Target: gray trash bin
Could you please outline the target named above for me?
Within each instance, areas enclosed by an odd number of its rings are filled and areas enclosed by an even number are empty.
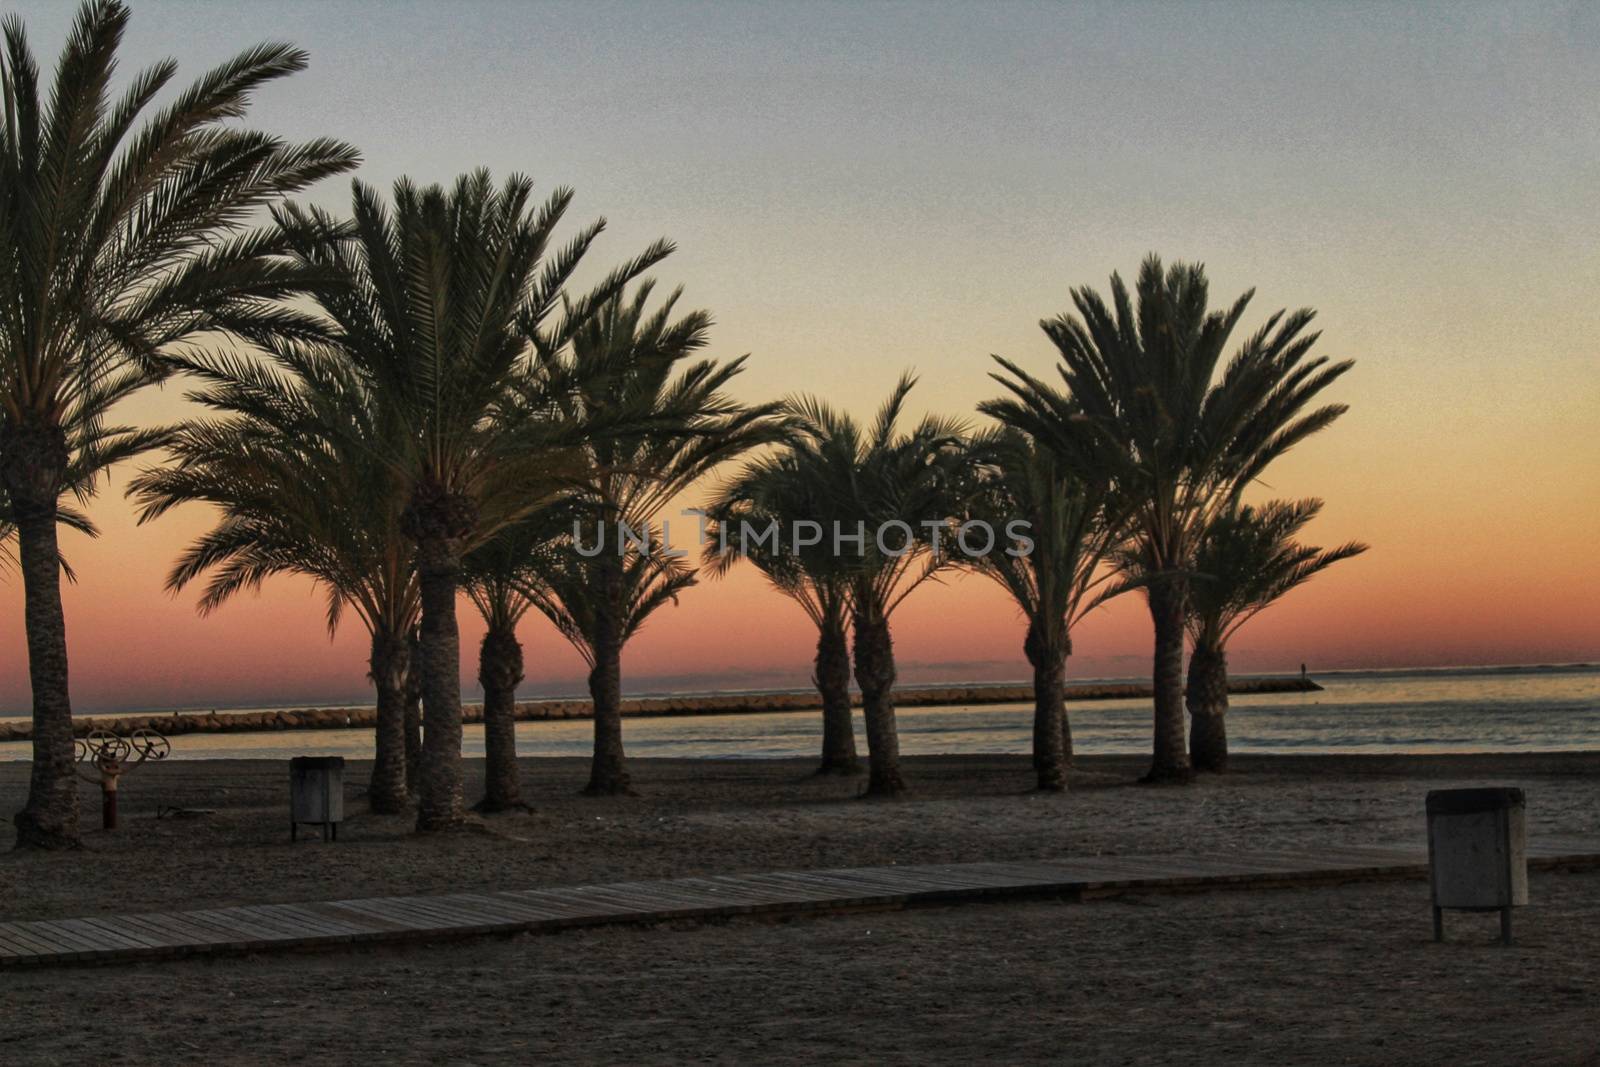
[[[1443,941],[1443,909],[1501,912],[1502,941],[1511,943],[1511,908],[1528,903],[1525,833],[1525,796],[1518,788],[1475,788],[1430,791],[1426,799],[1430,872],[1435,939]]]
[[[337,840],[337,827],[343,818],[343,772],[345,760],[341,757],[295,757],[290,760],[291,812],[291,840],[297,839],[298,826],[303,823],[321,825],[324,840]]]

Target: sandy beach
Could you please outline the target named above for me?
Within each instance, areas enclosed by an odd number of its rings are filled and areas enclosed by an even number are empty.
[[[915,1062],[935,1054],[1020,1061],[1211,1062],[1233,1056],[1272,1062],[1584,1062],[1597,1053],[1592,997],[1600,990],[1600,874],[1537,874],[1513,949],[1496,948],[1492,918],[1457,917],[1451,945],[1433,946],[1423,883],[1133,898],[1082,904],[986,904],[777,924],[750,922],[594,931],[444,945],[7,975],[10,1010],[0,1028],[8,1062],[71,1060],[115,1044],[128,1055],[207,1063],[299,1057],[335,1041],[347,1057],[381,1056],[399,1061],[506,1062],[538,1055],[577,1063],[760,1059],[764,1050],[813,1061]],[[1600,822],[1600,754],[1450,757],[1240,757],[1237,772],[1187,789],[1137,787],[1140,759],[1084,758],[1066,796],[1031,794],[1025,757],[918,758],[907,761],[914,794],[902,803],[858,802],[855,780],[811,778],[803,761],[636,761],[639,797],[599,801],[579,797],[583,760],[526,760],[523,774],[533,813],[490,817],[474,832],[447,839],[414,837],[406,818],[369,816],[358,796],[366,767],[351,764],[349,818],[337,844],[287,841],[285,767],[278,761],[185,762],[143,768],[125,787],[122,830],[87,834],[87,854],[3,854],[0,866],[4,918],[28,918],[822,866],[1277,848],[1419,842],[1427,789],[1492,781],[1527,789],[1529,834],[1593,833]],[[0,805],[21,803],[26,766],[0,766]],[[156,820],[157,806],[215,806],[214,815]]]
[[[1535,875],[1513,947],[1495,944],[1492,919],[1458,919],[1458,939],[1439,947],[1429,940],[1423,884],[1391,883],[1309,890],[1131,898],[1087,904],[980,905],[769,924],[750,922],[680,928],[616,928],[418,948],[14,974],[3,979],[8,1011],[0,1021],[0,1053],[8,1063],[137,1062],[216,1064],[330,1061],[441,1064],[851,1063],[1326,1064],[1592,1064],[1600,1054],[1593,1007],[1600,984],[1600,873]]]
[[[1423,798],[1430,788],[1491,782],[1527,788],[1529,835],[1595,833],[1600,824],[1600,753],[1458,757],[1237,757],[1237,772],[1174,790],[1134,785],[1147,761],[1137,757],[1083,757],[1066,795],[1032,793],[1028,759],[1016,756],[915,757],[905,760],[912,795],[902,802],[858,802],[863,779],[812,776],[810,760],[634,760],[635,798],[582,798],[587,760],[524,759],[522,792],[534,811],[477,819],[478,831],[443,838],[414,835],[410,816],[371,816],[362,797],[369,764],[352,760],[346,768],[347,818],[336,845],[289,841],[285,761],[187,761],[145,765],[122,784],[122,828],[110,834],[99,830],[98,791],[83,785],[80,794],[88,855],[0,853],[0,897],[4,919],[445,891],[484,886],[507,888],[762,870],[902,863],[1023,859],[1102,854],[1219,853],[1332,844],[1419,844],[1423,839]],[[16,810],[25,795],[27,764],[0,764],[0,811]],[[214,808],[216,813],[188,819],[155,818],[163,807]],[[466,762],[468,803],[481,793],[481,760]],[[0,850],[10,849],[11,826],[0,832]]]

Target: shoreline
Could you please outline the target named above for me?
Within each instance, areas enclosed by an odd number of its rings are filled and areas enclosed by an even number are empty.
[[[139,729],[155,730],[169,737],[195,733],[238,733],[375,727],[377,709],[371,705],[336,708],[307,708],[233,713],[193,712],[74,717],[74,736],[83,736],[98,729],[124,735]],[[620,702],[623,717],[660,717],[784,713],[821,710],[816,690],[781,693],[629,698]],[[895,693],[895,705],[905,707],[1026,703],[1034,699],[1031,684],[908,687]],[[545,721],[592,718],[592,702],[586,699],[519,701],[514,712],[516,721]],[[1243,677],[1230,682],[1229,694],[1317,692],[1324,688],[1308,677],[1296,676]],[[1092,683],[1066,688],[1066,701],[1151,699],[1152,686],[1140,683]],[[0,743],[32,740],[31,721],[0,722]],[[482,722],[482,704],[463,705],[462,722],[469,725]]]

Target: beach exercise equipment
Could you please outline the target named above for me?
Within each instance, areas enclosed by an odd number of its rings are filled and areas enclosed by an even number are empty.
[[[78,776],[86,781],[99,783],[102,793],[102,827],[106,830],[116,830],[118,822],[118,787],[121,776],[147,761],[162,761],[170,754],[170,743],[164,735],[152,729],[137,729],[125,737],[103,729],[97,729],[74,741],[75,764],[93,764],[97,772],[94,776],[77,769]]]
[[[345,760],[341,757],[295,757],[290,760],[291,841],[297,840],[298,826],[303,823],[321,825],[324,841],[337,840],[337,826],[343,819],[343,772]]]
[[[1435,941],[1444,941],[1443,910],[1500,911],[1502,944],[1512,943],[1511,907],[1528,904],[1525,798],[1522,789],[1497,787],[1429,791],[1426,798],[1429,864]]]

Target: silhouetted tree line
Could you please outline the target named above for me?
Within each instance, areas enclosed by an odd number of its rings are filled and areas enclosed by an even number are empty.
[[[117,96],[110,87],[128,10],[112,0],[82,6],[47,90],[17,18],[5,20],[0,195],[0,527],[23,583],[34,728],[29,800],[16,818],[19,847],[72,847],[78,828],[58,527],[96,532],[81,508],[114,462],[161,451],[129,486],[146,522],[185,502],[212,504],[218,519],[174,564],[169,589],[203,579],[202,613],[282,572],[311,576],[326,593],[329,632],[351,611],[367,629],[378,713],[371,807],[390,813],[415,803],[419,830],[447,830],[464,822],[458,599],[465,592],[488,626],[479,653],[486,745],[485,811],[520,805],[513,713],[524,661],[515,628],[531,610],[544,615],[587,661],[595,714],[590,794],[630,792],[620,711],[622,649],[652,614],[698,581],[748,560],[816,623],[815,682],[824,705],[821,773],[858,773],[850,681],[861,691],[870,796],[903,792],[895,719],[892,616],[921,584],[952,567],[987,575],[1017,601],[1034,682],[1034,763],[1040,789],[1066,789],[1073,748],[1062,698],[1074,624],[1109,597],[1138,592],[1155,625],[1152,782],[1226,766],[1226,642],[1244,621],[1360,544],[1324,551],[1293,540],[1321,505],[1315,500],[1248,505],[1241,498],[1274,460],[1344,412],[1317,399],[1351,364],[1313,355],[1312,312],[1278,313],[1243,340],[1234,336],[1251,295],[1213,310],[1202,267],[1146,259],[1131,290],[1113,274],[1108,301],[1089,287],[1072,291],[1073,311],[1041,323],[1059,361],[1048,379],[998,359],[998,397],[977,406],[987,426],[931,416],[906,426],[907,375],[867,426],[811,396],[747,405],[727,392],[746,361],[705,358],[711,315],[655,296],[649,274],[674,248],[660,240],[578,292],[571,280],[606,225],[601,219],[562,232],[572,191],[535,199],[531,180],[471,171],[447,187],[398,180],[388,195],[354,180],[348,215],[326,212],[285,199],[360,162],[356,149],[329,139],[293,144],[238,124],[255,90],[305,67],[305,53],[281,44],[244,51],[154,110],[177,70],[169,61],[137,74]],[[706,504],[712,537],[699,564],[671,552],[658,532],[666,504],[740,456]],[[177,376],[203,414],[170,427],[120,427],[110,413],[130,393]],[[718,536],[745,523],[905,531],[891,551],[870,534],[854,552]],[[969,556],[948,547],[963,523],[1026,521],[1033,551]],[[575,552],[574,531],[622,525],[645,536],[609,551]]]

